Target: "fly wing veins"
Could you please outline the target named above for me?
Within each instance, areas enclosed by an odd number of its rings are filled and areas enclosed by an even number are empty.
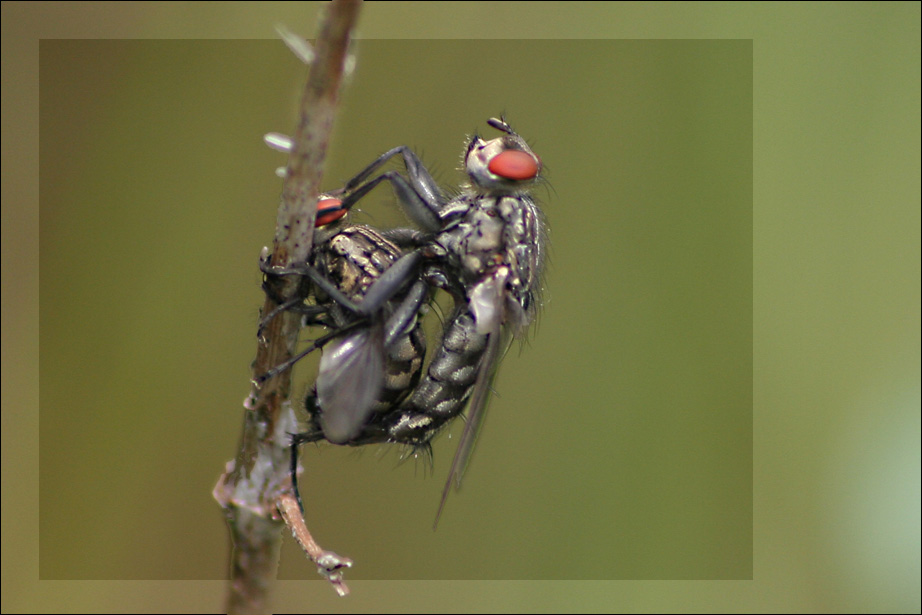
[[[326,440],[339,444],[348,442],[359,433],[371,413],[384,385],[384,372],[383,327],[380,323],[364,327],[328,345],[321,360],[317,382],[317,398],[322,411],[320,421]]]

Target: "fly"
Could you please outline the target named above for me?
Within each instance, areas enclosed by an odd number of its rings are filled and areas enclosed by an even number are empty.
[[[452,483],[459,485],[483,421],[490,386],[511,335],[522,333],[534,319],[545,258],[546,233],[541,213],[529,192],[541,178],[541,161],[504,119],[491,119],[487,123],[503,135],[488,142],[475,135],[468,143],[463,163],[470,180],[453,199],[442,191],[413,151],[402,145],[381,155],[347,184],[342,191],[342,207],[349,208],[382,181],[389,181],[406,212],[422,230],[398,229],[383,233],[407,250],[406,261],[417,255],[419,269],[405,274],[451,293],[456,306],[444,328],[442,340],[421,380],[400,407],[368,424],[348,445],[375,442],[398,442],[425,448],[435,434],[468,406],[467,421],[443,491],[436,520],[440,516]],[[408,175],[388,171],[369,179],[385,162],[399,154],[403,159]],[[406,284],[395,274],[393,285]]]
[[[404,145],[382,154],[336,193],[336,209],[347,210],[382,181],[389,181],[402,205],[419,229],[394,229],[377,233],[376,247],[390,241],[403,255],[387,257],[390,264],[355,287],[330,274],[337,268],[314,258],[314,265],[281,271],[264,268],[267,273],[300,273],[308,276],[321,291],[319,309],[328,319],[319,321],[333,329],[304,353],[334,338],[322,361],[314,394],[309,394],[306,405],[311,413],[310,430],[295,436],[293,450],[299,443],[324,439],[337,444],[358,445],[391,441],[425,449],[438,431],[467,407],[467,419],[438,508],[437,522],[453,482],[459,485],[484,418],[491,382],[511,336],[523,332],[534,319],[545,256],[545,231],[542,215],[529,192],[541,178],[541,161],[504,119],[491,119],[487,123],[503,135],[488,142],[475,135],[468,143],[463,163],[470,180],[453,199],[442,191],[416,155]],[[380,376],[384,362],[394,361],[394,340],[409,333],[428,300],[431,288],[443,288],[454,298],[455,306],[423,377],[417,381],[410,377],[404,389],[392,388],[393,397],[375,404],[383,388]],[[381,166],[399,154],[404,160],[406,176],[392,170],[373,176]],[[316,241],[315,255],[323,254],[325,241]],[[340,264],[357,265],[352,252]],[[267,375],[286,369],[290,362]]]
[[[386,273],[403,255],[400,249],[370,226],[345,224],[346,212],[338,198],[326,194],[318,200],[313,247],[309,264],[283,269],[263,264],[267,292],[272,292],[272,280],[278,275],[304,274],[310,282],[301,285],[290,301],[277,301],[279,308],[263,318],[264,323],[285,309],[302,312],[305,325],[325,327],[331,331],[319,338],[305,351],[263,376],[262,381],[287,368],[306,354],[320,347],[325,347],[316,381],[307,396],[305,404],[310,416],[306,431],[292,435],[291,474],[293,489],[301,505],[297,482],[298,447],[303,443],[324,439],[337,444],[353,444],[361,429],[367,431],[377,415],[384,415],[400,404],[415,387],[421,376],[426,342],[420,321],[430,294],[427,283],[419,281],[402,290],[391,283]],[[383,295],[374,289],[395,289]],[[395,267],[389,275],[402,269]]]
[[[332,286],[316,287],[315,302],[324,309],[326,319],[319,322],[332,330],[334,338],[325,348],[316,382],[305,404],[311,412],[309,430],[298,436],[299,442],[324,439],[337,444],[352,443],[374,420],[374,416],[392,411],[414,389],[420,378],[425,350],[425,337],[421,324],[422,311],[430,295],[427,284],[419,281],[405,289],[389,285],[385,272],[395,273],[399,268],[391,269],[403,255],[399,248],[370,226],[331,224],[329,228],[321,227],[324,217],[318,217],[312,260],[313,268]],[[396,289],[383,296],[377,289]],[[351,302],[351,306],[344,305],[340,293]],[[342,333],[363,322],[367,324]]]

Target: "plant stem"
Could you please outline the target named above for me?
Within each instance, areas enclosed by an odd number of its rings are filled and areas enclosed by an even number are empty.
[[[267,603],[269,588],[275,579],[283,524],[278,509],[282,497],[289,488],[288,463],[289,434],[298,430],[290,402],[291,379],[289,370],[258,386],[254,384],[245,403],[244,426],[237,457],[229,462],[214,491],[215,497],[224,509],[234,546],[231,564],[232,578],[226,604],[228,613],[269,613]],[[335,0],[329,5],[315,44],[315,56],[301,100],[299,121],[290,157],[278,213],[271,264],[284,266],[306,261],[311,251],[316,203],[326,151],[331,132],[351,34],[361,4],[356,0]],[[257,354],[252,366],[254,377],[291,358],[296,350],[300,323],[298,315],[282,312],[267,325],[258,343]],[[298,283],[294,275],[281,279],[279,288],[289,295]],[[261,313],[266,314],[276,307],[276,303],[267,296]]]

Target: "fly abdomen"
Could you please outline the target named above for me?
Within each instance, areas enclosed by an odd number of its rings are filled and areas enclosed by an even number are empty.
[[[388,434],[390,440],[417,446],[428,442],[445,423],[461,413],[477,379],[488,335],[477,333],[473,315],[465,310],[446,325],[442,343],[437,349],[423,377],[411,395],[396,414],[388,420]]]
[[[374,409],[375,412],[386,412],[391,410],[419,383],[426,346],[425,335],[421,327],[414,327],[409,334],[399,339],[386,350],[388,361],[386,362],[384,388]]]

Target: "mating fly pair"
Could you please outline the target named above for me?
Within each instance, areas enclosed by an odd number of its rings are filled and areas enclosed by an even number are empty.
[[[314,389],[308,396],[309,428],[293,438],[293,481],[299,443],[322,440],[349,445],[391,442],[426,448],[434,435],[467,407],[467,419],[439,506],[440,514],[453,481],[459,484],[485,413],[491,381],[511,335],[522,333],[534,319],[545,254],[545,232],[541,213],[528,191],[541,179],[541,161],[503,119],[489,119],[488,124],[503,134],[489,141],[473,136],[464,155],[464,167],[471,181],[455,196],[446,195],[412,151],[401,145],[381,155],[340,190],[320,201],[312,264],[284,269],[263,266],[268,276],[298,273],[307,276],[315,286],[315,306],[307,306],[308,320],[331,328],[309,351],[328,341]],[[389,181],[405,211],[419,228],[378,231],[365,226],[346,226],[337,219],[382,181]],[[451,294],[455,307],[445,322],[440,343],[433,351],[424,373],[420,373],[426,344],[419,324],[436,287]],[[406,176],[393,170],[374,175],[388,160],[399,155],[404,160]],[[281,305],[302,304],[303,295]]]

